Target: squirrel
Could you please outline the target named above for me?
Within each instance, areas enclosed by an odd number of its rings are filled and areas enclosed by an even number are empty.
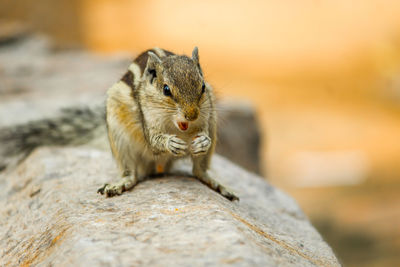
[[[0,172],[17,165],[38,147],[56,145],[82,145],[99,139],[103,145],[103,134],[108,131],[109,145],[119,167],[122,179],[114,184],[106,184],[97,191],[112,197],[132,188],[140,181],[153,174],[168,173],[173,162],[177,159],[191,156],[193,163],[193,173],[198,179],[230,200],[238,200],[237,196],[209,176],[207,172],[216,143],[216,116],[215,99],[212,88],[205,80],[199,63],[198,48],[193,49],[192,58],[177,55],[165,50],[154,48],[139,55],[130,66],[121,79],[108,90],[108,96],[105,110],[103,105],[92,107],[71,107],[62,109],[53,117],[32,121],[16,126],[0,128]]]
[[[131,189],[145,178],[158,173],[168,173],[174,161],[183,157],[191,157],[193,164],[192,172],[195,177],[223,196],[230,200],[240,200],[235,194],[209,176],[208,171],[211,157],[214,151],[216,143],[216,126],[217,120],[215,108],[215,98],[212,87],[205,81],[199,61],[198,48],[194,47],[191,58],[184,55],[177,55],[169,51],[158,48],[153,48],[142,53],[135,59],[121,79],[107,91],[106,112],[106,120],[109,143],[122,177],[117,183],[105,184],[97,192],[110,197],[121,194]]]

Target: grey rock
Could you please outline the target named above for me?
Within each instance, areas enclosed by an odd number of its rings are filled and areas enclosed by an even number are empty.
[[[261,170],[260,163],[260,152],[261,134],[259,125],[257,119],[256,112],[253,105],[247,102],[229,101],[226,100],[219,103],[218,107],[218,138],[216,151],[230,160],[240,165],[246,169],[255,173],[260,174],[266,169]]]
[[[5,46],[0,46],[0,127],[13,125],[51,116],[61,108],[77,105],[84,105],[88,106],[100,104],[104,102],[106,90],[123,75],[131,60],[128,55],[121,54],[105,57],[94,55],[82,50],[65,50],[53,51],[51,42],[42,36],[28,36],[21,41]]]
[[[338,261],[329,247],[309,222],[293,199],[273,187],[261,178],[246,171],[217,155],[213,158],[211,175],[237,192],[241,202],[230,202],[195,179],[185,175],[168,176],[144,181],[131,190],[118,197],[109,198],[96,194],[96,189],[104,183],[116,179],[116,169],[109,153],[85,147],[67,148],[39,148],[14,170],[0,175],[0,261],[0,266],[26,266],[30,265],[49,266],[219,266],[223,265],[242,266],[339,266]],[[189,169],[188,163],[182,162],[175,168],[182,173]]]

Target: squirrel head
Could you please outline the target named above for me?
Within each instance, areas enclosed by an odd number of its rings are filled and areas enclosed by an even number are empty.
[[[176,111],[173,120],[174,124],[182,131],[186,131],[191,123],[196,121],[202,113],[207,112],[209,105],[209,97],[201,68],[199,62],[198,50],[195,46],[191,58],[183,55],[172,55],[160,58],[152,52],[148,52],[149,55],[146,68],[144,72],[146,82],[156,91],[152,93],[152,99],[160,106],[165,107],[165,110],[172,110]]]

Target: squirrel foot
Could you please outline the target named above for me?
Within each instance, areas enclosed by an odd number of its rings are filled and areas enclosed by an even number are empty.
[[[100,188],[97,191],[97,193],[104,194],[108,197],[112,197],[116,195],[120,195],[124,192],[129,190],[133,188],[137,183],[136,179],[132,176],[128,176],[124,177],[119,181],[115,183],[111,184],[105,184]]]
[[[173,135],[169,137],[167,141],[167,148],[169,152],[176,156],[182,156],[186,154],[187,146],[186,142],[179,138]]]
[[[231,201],[235,201],[235,200],[239,201],[239,197],[238,197],[231,191],[225,187],[219,184],[215,190],[219,193],[226,198]]]
[[[191,146],[192,154],[198,156],[196,155],[201,155],[206,153],[209,149],[211,145],[211,138],[204,134],[198,134],[191,143]]]
[[[212,178],[206,173],[200,173],[202,174],[195,175],[195,177],[207,185],[212,189],[226,198],[231,201],[235,201],[235,200],[239,201],[239,197],[236,196],[232,191],[228,189]]]

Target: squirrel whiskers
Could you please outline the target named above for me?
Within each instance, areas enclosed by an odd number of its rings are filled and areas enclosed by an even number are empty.
[[[193,175],[214,190],[231,200],[238,200],[237,196],[208,175],[210,161],[216,145],[216,119],[215,99],[212,88],[204,79],[199,60],[197,47],[193,50],[191,58],[183,55],[176,55],[171,52],[158,48],[151,49],[139,55],[129,67],[124,76],[108,90],[106,117],[109,141],[112,152],[120,170],[121,178],[117,183],[106,184],[97,191],[110,196],[118,195],[134,187],[138,182],[151,175],[162,172],[168,172],[176,159],[183,157],[191,157],[193,164]]]

